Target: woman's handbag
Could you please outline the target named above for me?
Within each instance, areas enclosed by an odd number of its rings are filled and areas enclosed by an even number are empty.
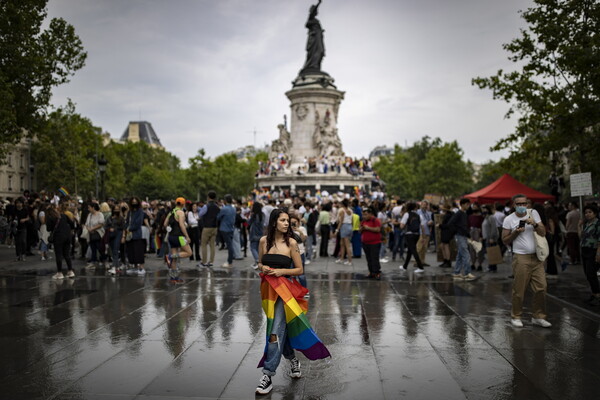
[[[100,241],[101,239],[101,237],[99,233],[100,232],[94,231],[89,234],[89,241],[92,242]]]
[[[89,236],[89,232],[84,226],[80,235],[80,239],[85,239],[83,240],[89,241],[90,235]]]
[[[47,242],[50,244],[54,243],[54,235],[56,230],[58,226],[60,221],[61,216],[59,213],[59,218],[58,218],[56,223],[53,229],[50,233],[47,239]]]
[[[536,248],[536,255],[539,261],[544,262],[549,255],[549,247],[546,237],[539,235],[534,229],[534,237]],[[533,219],[532,215],[530,211],[528,211],[529,217]]]
[[[126,235],[125,236],[125,240],[128,242],[132,240],[132,237],[133,235],[131,231],[127,231]]]

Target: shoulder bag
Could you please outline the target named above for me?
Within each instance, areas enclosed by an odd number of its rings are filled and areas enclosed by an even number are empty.
[[[549,246],[547,240],[544,236],[539,235],[534,228],[534,237],[536,248],[536,255],[538,260],[544,262],[549,255]],[[528,210],[529,217],[533,220],[532,212]]]

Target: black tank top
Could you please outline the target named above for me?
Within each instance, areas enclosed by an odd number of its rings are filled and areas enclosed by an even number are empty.
[[[262,258],[262,264],[270,267],[275,269],[280,268],[288,269],[292,268],[292,259],[287,256],[279,254],[264,254]]]
[[[183,236],[183,233],[180,226],[179,221],[175,218],[176,214],[176,212],[181,209],[175,209],[170,213],[169,218],[169,226],[171,227],[171,231],[168,234],[174,237]]]

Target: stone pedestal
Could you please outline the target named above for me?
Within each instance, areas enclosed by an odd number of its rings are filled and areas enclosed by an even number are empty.
[[[341,141],[338,135],[337,125],[339,106],[344,97],[344,92],[337,89],[331,76],[324,72],[316,72],[308,74],[301,75],[292,82],[293,88],[285,93],[290,101],[291,116],[289,133],[283,124],[278,126],[280,133],[279,138],[272,143],[269,156],[272,162],[284,156],[287,161],[285,169],[270,176],[258,176],[257,186],[276,189],[281,188],[308,189],[326,189],[331,192],[341,191],[350,192],[356,186],[361,189],[370,188],[372,175],[352,176],[343,167],[340,173],[307,173],[304,160],[339,160],[343,165],[344,155]],[[305,172],[298,175],[299,169]]]
[[[333,79],[327,75],[309,75],[298,77],[293,83],[293,88],[285,93],[290,101],[291,117],[291,144],[289,151],[292,165],[303,162],[304,158],[313,158],[337,156],[343,156],[342,144],[337,133],[337,122],[340,103],[344,97],[344,92],[338,90],[333,84]]]

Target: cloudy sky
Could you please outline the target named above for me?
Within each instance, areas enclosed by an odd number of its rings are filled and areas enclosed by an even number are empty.
[[[49,0],[49,17],[62,16],[75,27],[88,53],[87,65],[67,84],[55,90],[54,104],[61,105],[70,97],[77,105],[78,111],[115,138],[119,138],[130,120],[150,120],[164,147],[181,159],[183,165],[202,148],[212,157],[254,142],[254,129],[258,146],[278,138],[277,126],[290,111],[286,93],[304,62],[307,31],[304,26],[312,0]],[[490,91],[483,91],[471,85],[472,77],[493,75],[500,68],[513,68],[501,46],[517,36],[524,23],[517,12],[531,4],[526,0],[324,0],[319,9],[319,18],[325,31],[326,56],[321,67],[335,79],[337,88],[347,93],[340,107],[338,126],[345,153],[361,157],[378,145],[409,145],[426,135],[459,142],[467,158],[478,163],[500,158],[505,153],[489,152],[489,147],[513,130],[515,120],[504,120],[507,104],[492,100]]]

